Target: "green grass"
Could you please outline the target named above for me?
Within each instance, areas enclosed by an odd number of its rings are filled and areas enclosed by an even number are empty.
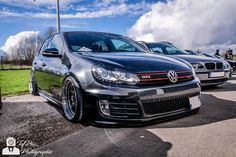
[[[21,65],[23,66],[19,65],[8,64],[4,64],[2,65],[1,66],[0,64],[0,69],[2,69],[2,66],[3,66],[3,69],[22,69],[20,68],[27,69],[31,69],[31,66],[27,65]]]
[[[28,92],[28,84],[29,80],[30,70],[0,70],[0,78],[1,94],[4,95],[11,95],[24,93]]]

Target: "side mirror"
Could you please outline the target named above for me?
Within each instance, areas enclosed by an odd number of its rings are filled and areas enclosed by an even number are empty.
[[[60,57],[58,58],[62,57],[61,53],[60,55],[58,49],[54,48],[48,48],[50,49],[45,49],[42,53],[43,56],[52,57]]]

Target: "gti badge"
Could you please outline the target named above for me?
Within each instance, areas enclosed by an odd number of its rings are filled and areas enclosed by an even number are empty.
[[[178,77],[176,72],[172,70],[170,70],[167,75],[169,79],[172,83],[176,83],[178,81]]]
[[[149,75],[144,75],[140,77],[143,79],[150,79],[152,77]]]

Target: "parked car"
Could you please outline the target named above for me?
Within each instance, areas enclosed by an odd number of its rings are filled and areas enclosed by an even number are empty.
[[[205,56],[203,54],[195,52],[195,51],[190,50],[184,50],[189,53],[188,54],[192,55],[196,55]]]
[[[29,90],[33,95],[38,94],[55,103],[63,107],[65,116],[68,120],[76,122],[88,119],[88,121],[103,124],[140,124],[157,120],[161,120],[186,113],[191,113],[199,110],[201,103],[199,99],[200,89],[200,82],[191,66],[173,58],[146,53],[136,42],[126,37],[114,34],[97,32],[64,32],[53,35],[46,39],[34,60],[29,85]]]
[[[233,69],[233,73],[236,73],[236,61],[234,60],[227,60],[227,61]]]
[[[227,81],[230,77],[230,70],[224,62],[219,59],[215,58],[211,58],[204,56],[198,55],[200,56],[190,54],[182,49],[178,48],[172,44],[167,43],[169,42],[151,43],[139,42],[140,44],[149,49],[149,52],[151,52],[163,55],[168,55],[168,56],[180,59],[189,63],[193,66],[199,79],[200,79],[202,87],[203,86],[215,86],[223,83]]]
[[[220,56],[214,55],[209,54],[204,52],[198,53],[191,50],[184,50],[187,52],[192,55],[196,55],[205,56],[207,57],[220,59],[223,63],[224,61],[225,66],[229,68],[230,70],[230,77],[232,77],[232,75],[236,70],[236,61],[231,60],[227,60]]]

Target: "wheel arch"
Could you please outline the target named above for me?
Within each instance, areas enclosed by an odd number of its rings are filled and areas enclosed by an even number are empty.
[[[76,86],[80,88],[82,88],[81,85],[81,83],[76,75],[72,72],[67,72],[69,73],[66,73],[65,77],[63,79],[61,86],[62,87],[65,81],[68,77],[73,77],[73,78],[76,82]]]

